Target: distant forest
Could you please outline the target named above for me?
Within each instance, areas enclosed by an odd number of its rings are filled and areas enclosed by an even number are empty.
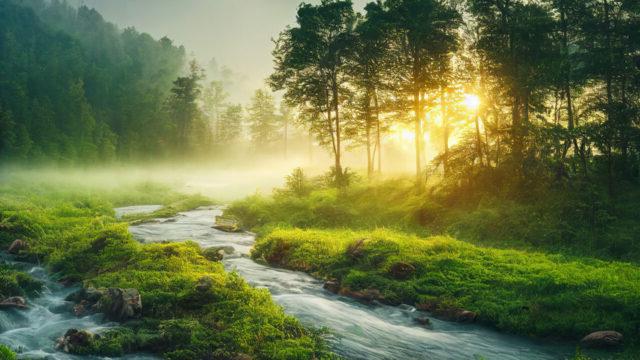
[[[62,1],[26,0],[0,0],[0,157],[4,160],[51,160],[67,163],[136,159],[153,156],[165,156],[177,147],[179,141],[175,123],[171,121],[166,104],[173,83],[185,67],[185,48],[176,46],[167,37],[157,40],[132,28],[121,30],[107,21],[95,10],[82,6],[77,9]]]

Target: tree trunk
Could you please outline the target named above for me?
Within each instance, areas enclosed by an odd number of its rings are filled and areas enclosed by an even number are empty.
[[[605,37],[606,41],[607,53],[606,78],[607,115],[607,119],[610,129],[612,128],[613,116],[613,91],[612,87],[613,77],[611,68],[612,66],[612,44],[610,24],[610,12],[608,0],[604,0],[604,7],[606,31]],[[607,158],[608,162],[608,176],[609,192],[610,196],[613,196],[614,187],[613,184],[613,147],[613,131],[611,131],[609,140],[609,149]]]
[[[415,140],[416,162],[416,184],[419,188],[422,187],[422,122],[422,108],[421,110],[422,103],[420,98],[421,94],[420,90],[416,88],[414,91],[414,108],[415,116],[414,120],[415,132]]]
[[[381,131],[380,116],[380,112],[377,92],[378,91],[374,90],[374,100],[376,119],[376,145],[378,160],[378,172],[380,173],[382,172],[381,163],[382,165],[381,155],[382,151],[381,144]]]
[[[288,157],[288,120],[286,117],[284,120],[284,155],[285,161]]]
[[[448,112],[447,105],[445,97],[446,97],[444,85],[441,89],[440,100],[441,104],[442,116],[444,148],[443,151],[443,161],[442,159],[443,167],[443,172],[445,177],[448,176],[449,170],[448,164],[449,152],[449,135]]]
[[[372,118],[371,109],[370,105],[371,101],[370,91],[368,89],[365,94],[365,107],[364,111],[365,121],[365,138],[367,157],[367,175],[370,180],[373,175],[373,170],[372,145],[371,137],[372,123]]]
[[[335,123],[336,144],[335,161],[335,169],[338,182],[340,183],[342,179],[343,174],[341,162],[341,131],[339,109],[339,94],[337,80],[337,74],[334,72],[332,80],[333,105],[335,113],[334,119]]]
[[[480,166],[484,165],[483,157],[482,142],[481,134],[479,124],[479,114],[478,110],[476,110],[475,117],[476,139],[477,154],[479,161]]]

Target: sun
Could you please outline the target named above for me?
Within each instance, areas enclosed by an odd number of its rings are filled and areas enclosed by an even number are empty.
[[[464,100],[464,104],[467,108],[471,110],[475,110],[478,109],[481,103],[480,99],[477,95],[471,94],[466,94]]]

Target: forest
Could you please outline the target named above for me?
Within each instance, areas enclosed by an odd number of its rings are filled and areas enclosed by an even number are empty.
[[[327,359],[446,359],[551,360],[640,359],[640,2],[633,0],[353,0],[284,1],[292,10],[284,23],[265,10],[260,24],[238,23],[270,43],[272,68],[256,88],[240,89],[243,70],[200,55],[170,36],[153,35],[102,17],[100,5],[117,15],[105,0],[94,1],[97,7],[60,0],[0,0],[0,360],[29,359]],[[253,9],[231,0],[184,2],[184,12],[162,21],[195,21],[194,6],[229,6],[209,14],[211,25]],[[245,58],[257,57],[254,40],[224,28],[225,36],[247,42]],[[172,2],[144,0],[154,11]],[[132,15],[141,23],[160,14]]]

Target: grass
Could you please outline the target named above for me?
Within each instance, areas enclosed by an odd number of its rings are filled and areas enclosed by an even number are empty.
[[[352,291],[379,289],[384,303],[428,304],[436,312],[446,313],[450,309],[466,309],[477,313],[480,322],[508,332],[532,336],[568,339],[578,339],[595,330],[616,330],[623,333],[630,344],[637,344],[640,325],[640,267],[631,264],[569,257],[513,250],[483,248],[445,236],[423,238],[392,230],[363,231],[298,229],[280,228],[272,231],[259,239],[252,254],[254,258],[291,269],[305,271],[327,279],[337,279],[341,286]],[[415,273],[405,280],[399,280],[390,274],[391,266],[401,262],[415,267]],[[364,239],[361,247],[355,244]]]
[[[211,202],[199,196],[181,196],[161,186],[146,184],[130,188],[99,191],[95,188],[36,182],[28,183],[22,181],[0,183],[0,246],[6,246],[16,238],[23,238],[30,244],[28,258],[39,260],[60,277],[80,282],[86,286],[136,288],[143,294],[144,318],[129,322],[122,328],[108,332],[78,352],[109,356],[116,356],[135,351],[151,351],[173,360],[198,358],[223,359],[246,355],[256,359],[287,359],[334,358],[326,348],[320,332],[303,327],[297,320],[287,315],[272,300],[267,290],[252,288],[236,274],[225,272],[221,264],[207,260],[198,245],[192,242],[142,245],[129,235],[127,223],[115,219],[113,207],[138,204],[165,204],[162,214],[166,215]],[[20,273],[4,269],[0,275],[6,282],[7,293],[15,293],[31,286]],[[203,277],[209,278],[213,286],[207,291],[197,291],[196,286]]]
[[[10,349],[7,346],[0,344],[0,360],[16,360],[17,358],[16,354]]]
[[[310,185],[307,192],[299,194],[288,188],[279,189],[269,196],[257,194],[232,203],[224,213],[236,216],[245,228],[267,233],[270,228],[280,226],[304,228],[345,228],[365,230],[383,227],[423,236],[432,235],[448,235],[482,246],[550,252],[640,263],[640,219],[636,216],[640,208],[640,191],[635,188],[624,189],[626,195],[613,201],[603,194],[604,189],[562,188],[542,187],[533,189],[517,198],[512,195],[435,186],[422,193],[417,193],[411,179],[398,178],[381,181],[359,182],[341,190],[321,185]]]
[[[19,271],[10,266],[0,265],[0,300],[8,297],[21,296],[21,297],[28,296],[33,296],[42,290],[43,284],[29,275]]]

